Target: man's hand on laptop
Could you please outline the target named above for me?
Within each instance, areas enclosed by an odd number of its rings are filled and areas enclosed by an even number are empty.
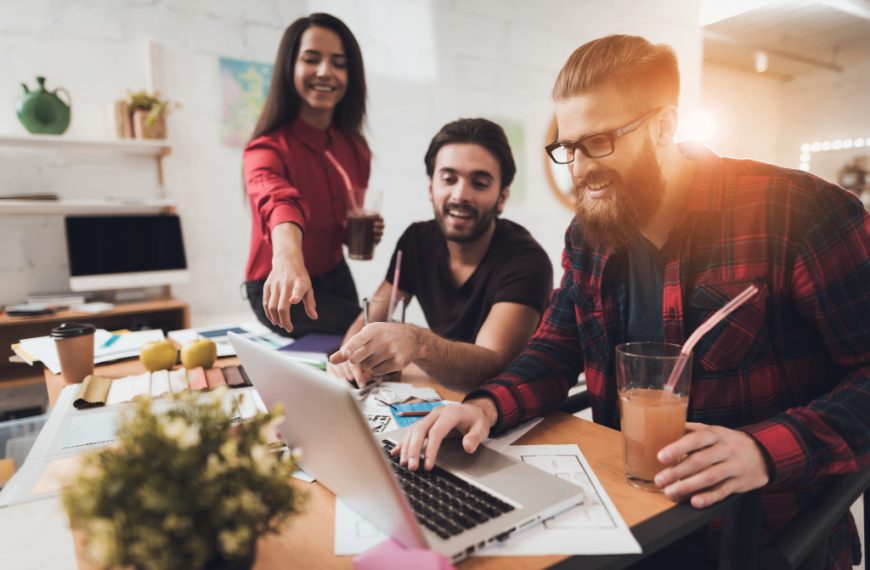
[[[329,362],[334,365],[349,363],[354,378],[361,387],[373,376],[378,376],[403,370],[416,356],[419,345],[419,340],[416,326],[393,323],[369,323],[358,333],[346,341],[344,345],[337,352],[330,356]],[[358,377],[361,372],[363,377]]]
[[[494,403],[488,398],[472,399],[460,405],[446,405],[436,407],[432,412],[409,428],[400,442],[392,451],[393,455],[399,454],[401,464],[411,470],[419,468],[421,453],[424,457],[423,467],[428,471],[434,467],[438,451],[445,438],[461,435],[464,450],[469,453],[474,453],[480,444],[488,437],[490,429],[497,419],[497,410]]]

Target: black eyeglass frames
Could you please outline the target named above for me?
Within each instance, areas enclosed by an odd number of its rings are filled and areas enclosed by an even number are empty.
[[[625,125],[612,130],[586,135],[573,142],[553,142],[545,147],[546,152],[553,161],[558,164],[571,164],[574,160],[576,149],[579,149],[587,158],[601,158],[612,154],[615,149],[615,140],[620,137],[636,130],[647,120],[660,111],[664,107],[659,107],[644,114]]]

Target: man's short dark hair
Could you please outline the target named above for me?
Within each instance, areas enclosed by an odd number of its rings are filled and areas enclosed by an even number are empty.
[[[449,144],[460,144],[467,143],[476,144],[484,148],[495,157],[500,166],[500,184],[502,190],[511,184],[516,172],[516,167],[509,143],[503,129],[497,124],[484,118],[462,118],[444,125],[433,138],[425,155],[424,159],[427,175],[431,178],[434,173],[436,156],[442,147]]]

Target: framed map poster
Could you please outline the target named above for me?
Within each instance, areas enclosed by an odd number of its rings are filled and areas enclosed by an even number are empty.
[[[273,70],[272,64],[231,59],[220,57],[219,62],[221,98],[221,117],[220,134],[222,142],[228,146],[243,147],[249,139],[266,99]]]

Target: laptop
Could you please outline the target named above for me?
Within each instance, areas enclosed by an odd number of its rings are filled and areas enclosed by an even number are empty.
[[[283,403],[285,420],[278,428],[289,446],[302,448],[300,466],[372,523],[407,547],[430,548],[457,562],[489,543],[500,540],[582,502],[582,488],[481,445],[475,454],[465,453],[458,438],[444,441],[434,470],[412,472],[402,467],[387,452],[402,438],[403,430],[376,435],[371,432],[349,383],[233,333],[229,333],[229,339],[251,382],[269,408]]]

